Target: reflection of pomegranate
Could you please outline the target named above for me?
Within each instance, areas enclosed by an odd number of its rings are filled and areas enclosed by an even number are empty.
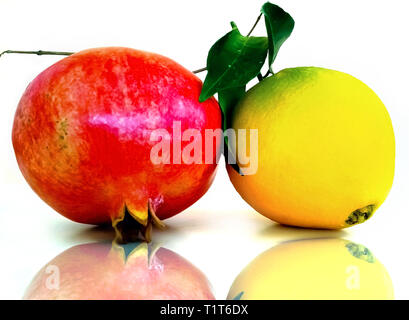
[[[119,246],[106,243],[91,243],[72,247],[55,258],[44,267],[35,277],[26,292],[25,299],[159,299],[214,299],[208,281],[201,271],[179,255],[165,248],[155,248],[145,243],[136,243]]]
[[[198,101],[202,85],[199,78],[175,62],[163,56],[127,48],[99,48],[80,52],[61,60],[37,76],[26,90],[18,106],[13,127],[13,143],[19,167],[29,184],[40,197],[62,215],[77,222],[94,224],[117,223],[123,220],[126,213],[146,229],[153,218],[160,225],[159,219],[166,219],[178,213],[194,203],[207,191],[214,177],[216,166],[216,145],[210,162],[202,153],[202,164],[173,164],[154,164],[150,157],[152,147],[161,141],[161,135],[155,138],[159,141],[152,141],[151,134],[156,129],[164,129],[171,135],[164,141],[170,143],[170,154],[161,155],[165,160],[167,155],[174,161],[174,153],[191,145],[192,138],[180,142],[180,137],[172,137],[174,123],[180,124],[180,130],[183,134],[187,129],[197,129],[205,142],[204,135],[206,129],[219,129],[221,125],[221,112],[216,100],[212,98],[202,103]]]

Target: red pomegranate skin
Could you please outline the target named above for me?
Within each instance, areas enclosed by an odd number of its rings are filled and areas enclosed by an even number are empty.
[[[201,80],[188,70],[172,60],[160,55],[128,48],[109,47],[85,50],[60,60],[37,76],[28,86],[19,103],[15,116],[12,137],[15,154],[22,173],[33,190],[48,204],[62,215],[76,222],[92,224],[103,224],[112,222],[123,214],[125,205],[131,215],[146,219],[149,200],[159,219],[166,219],[182,211],[198,200],[210,187],[217,168],[217,144],[215,142],[213,164],[205,164],[205,150],[203,142],[203,164],[153,164],[150,158],[151,147],[159,142],[150,140],[151,132],[156,129],[165,129],[172,135],[173,121],[180,121],[182,132],[189,128],[199,129],[204,139],[204,129],[221,129],[221,112],[216,100],[212,98],[200,104],[198,100],[202,86]],[[173,137],[170,138],[171,161],[173,158]],[[190,141],[181,141],[182,150]]]
[[[165,248],[160,248],[150,254],[146,242],[137,247],[127,256],[122,248],[108,243],[93,243],[75,246],[58,255],[38,272],[27,289],[23,298],[33,300],[39,299],[44,300],[118,300],[158,300],[165,299],[176,300],[180,299],[191,300],[213,300],[214,298],[210,285],[205,275],[188,261],[172,251]]]

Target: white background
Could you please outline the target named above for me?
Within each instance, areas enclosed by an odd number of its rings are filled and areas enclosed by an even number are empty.
[[[369,222],[343,231],[321,231],[290,228],[277,225],[256,213],[238,196],[228,179],[224,166],[220,164],[216,180],[207,194],[188,210],[167,221],[169,229],[163,232],[155,231],[154,237],[157,242],[185,257],[204,272],[212,284],[216,298],[224,299],[236,275],[257,255],[284,240],[327,236],[349,239],[367,246],[383,264],[392,278],[396,299],[409,298],[409,261],[407,254],[409,215],[408,217],[408,148],[409,88],[408,1],[308,1],[302,0],[274,1],[291,14],[296,22],[293,34],[281,50],[275,64],[275,70],[297,66],[321,66],[350,73],[368,84],[380,97],[388,108],[394,125],[397,147],[396,170],[394,186],[387,200]],[[214,42],[230,29],[229,22],[234,19],[243,33],[247,33],[257,17],[263,1],[127,1],[123,0],[109,1],[34,1],[0,0],[0,49],[77,51],[88,48],[103,46],[124,46],[156,52],[170,57],[192,70],[205,66],[207,51]],[[49,56],[5,55],[0,61],[0,298],[19,299],[36,272],[51,259],[71,246],[111,238],[110,233],[84,225],[74,223],[60,216],[47,206],[31,191],[18,169],[11,144],[11,132],[15,108],[26,86],[38,73],[61,58]],[[255,31],[255,35],[264,33],[263,21]]]

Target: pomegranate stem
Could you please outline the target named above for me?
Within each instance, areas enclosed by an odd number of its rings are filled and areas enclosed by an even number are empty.
[[[5,54],[25,54],[44,55],[61,55],[68,56],[73,54],[73,52],[68,52],[50,51],[45,51],[41,50],[35,51],[30,51],[12,50],[7,50],[0,53],[0,57]]]

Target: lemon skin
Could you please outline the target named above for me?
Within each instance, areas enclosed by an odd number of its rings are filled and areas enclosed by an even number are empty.
[[[347,240],[333,238],[335,239],[314,239],[293,241],[280,244],[268,250],[257,257],[237,276],[229,291],[228,299],[239,299],[243,300],[260,299],[306,299],[311,300],[334,299],[338,300],[351,299],[377,299],[387,300],[394,299],[393,284],[386,269],[366,247]]]
[[[394,176],[395,144],[393,129],[390,117],[384,105],[377,95],[361,81],[345,73],[317,67],[297,67],[283,70],[259,83],[249,90],[233,111],[231,118],[232,129],[258,129],[258,148],[250,148],[249,141],[238,141],[238,148],[246,148],[257,156],[258,166],[255,174],[241,176],[231,166],[227,166],[230,180],[242,198],[261,214],[281,224],[303,227],[331,229],[343,228],[367,221],[384,201],[391,188]]]

